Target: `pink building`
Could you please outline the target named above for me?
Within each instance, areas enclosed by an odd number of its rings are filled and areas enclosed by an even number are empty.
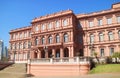
[[[32,26],[21,28],[20,28],[13,30],[10,31],[10,56],[11,60],[20,61],[24,61],[28,59],[29,58],[33,59],[36,58],[48,58],[53,57],[57,58],[70,57],[74,57],[78,55],[78,54],[81,56],[93,56],[93,52],[97,52],[98,56],[101,57],[111,56],[114,52],[120,52],[120,3],[115,3],[117,4],[113,4],[111,9],[107,10],[100,11],[87,14],[77,14],[79,15],[74,14],[72,10],[60,11],[62,12],[54,13],[49,15],[38,17],[32,20],[31,25]]]

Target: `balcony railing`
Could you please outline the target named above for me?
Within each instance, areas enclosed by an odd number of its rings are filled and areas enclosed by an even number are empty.
[[[62,64],[66,63],[70,64],[71,62],[71,64],[78,63],[85,63],[83,62],[88,63],[89,63],[89,61],[88,57],[70,57],[66,58],[67,57],[63,58],[44,58],[36,59],[32,59],[28,60],[29,65],[30,63],[34,63],[45,64],[43,63],[47,64],[46,63],[50,64],[57,63],[64,63]]]

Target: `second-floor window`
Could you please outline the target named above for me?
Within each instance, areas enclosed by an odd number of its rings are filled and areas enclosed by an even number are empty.
[[[120,16],[117,17],[117,22],[120,23]]]
[[[112,24],[112,18],[107,18],[107,24]]]
[[[48,25],[48,29],[51,29],[52,28],[52,24],[50,22]]]
[[[114,39],[113,32],[109,32],[108,35],[110,41]]]
[[[24,42],[23,45],[23,49],[27,48],[26,47],[26,42]]]
[[[98,22],[98,26],[101,26],[102,24],[102,19],[99,19]]]
[[[35,31],[39,31],[39,27],[37,25],[35,28]]]
[[[38,45],[39,41],[38,43],[38,37],[36,37],[35,41],[35,45]]]
[[[59,27],[59,21],[56,21],[56,27]]]
[[[58,35],[56,35],[56,43],[59,43],[60,41],[60,36]]]
[[[119,29],[118,34],[119,40],[120,38],[120,31]]]
[[[89,21],[89,27],[93,27],[93,21]]]
[[[44,29],[45,31],[45,27],[44,23],[41,27],[42,32]]]
[[[103,57],[104,55],[104,49],[102,47],[100,50],[100,56]]]
[[[31,46],[31,42],[29,40],[28,42],[28,48],[32,47]]]
[[[49,36],[48,39],[48,43],[51,44],[52,42],[52,36]]]
[[[110,56],[112,56],[114,52],[114,48],[110,48]]]
[[[94,41],[94,35],[92,33],[90,36],[90,43],[93,43]]]
[[[68,34],[66,34],[68,33],[64,34],[64,42],[68,42]]]
[[[22,37],[22,33],[20,33],[20,40]]]
[[[103,41],[104,40],[104,36],[103,33],[99,33],[99,41]]]
[[[42,37],[41,42],[43,44],[45,44],[45,39],[46,38]]]
[[[63,21],[63,26],[67,26],[67,20],[65,18]]]

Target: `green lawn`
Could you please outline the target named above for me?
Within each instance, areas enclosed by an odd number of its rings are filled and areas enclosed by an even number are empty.
[[[90,71],[91,74],[98,73],[120,73],[120,64],[106,64],[104,65],[98,65]]]

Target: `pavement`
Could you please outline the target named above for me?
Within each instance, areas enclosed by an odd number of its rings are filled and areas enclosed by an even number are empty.
[[[120,78],[120,73],[105,73],[103,74],[91,74],[78,76],[58,76],[60,77],[55,76],[45,77],[47,76],[42,77],[44,76],[40,77],[25,77],[28,78]]]

